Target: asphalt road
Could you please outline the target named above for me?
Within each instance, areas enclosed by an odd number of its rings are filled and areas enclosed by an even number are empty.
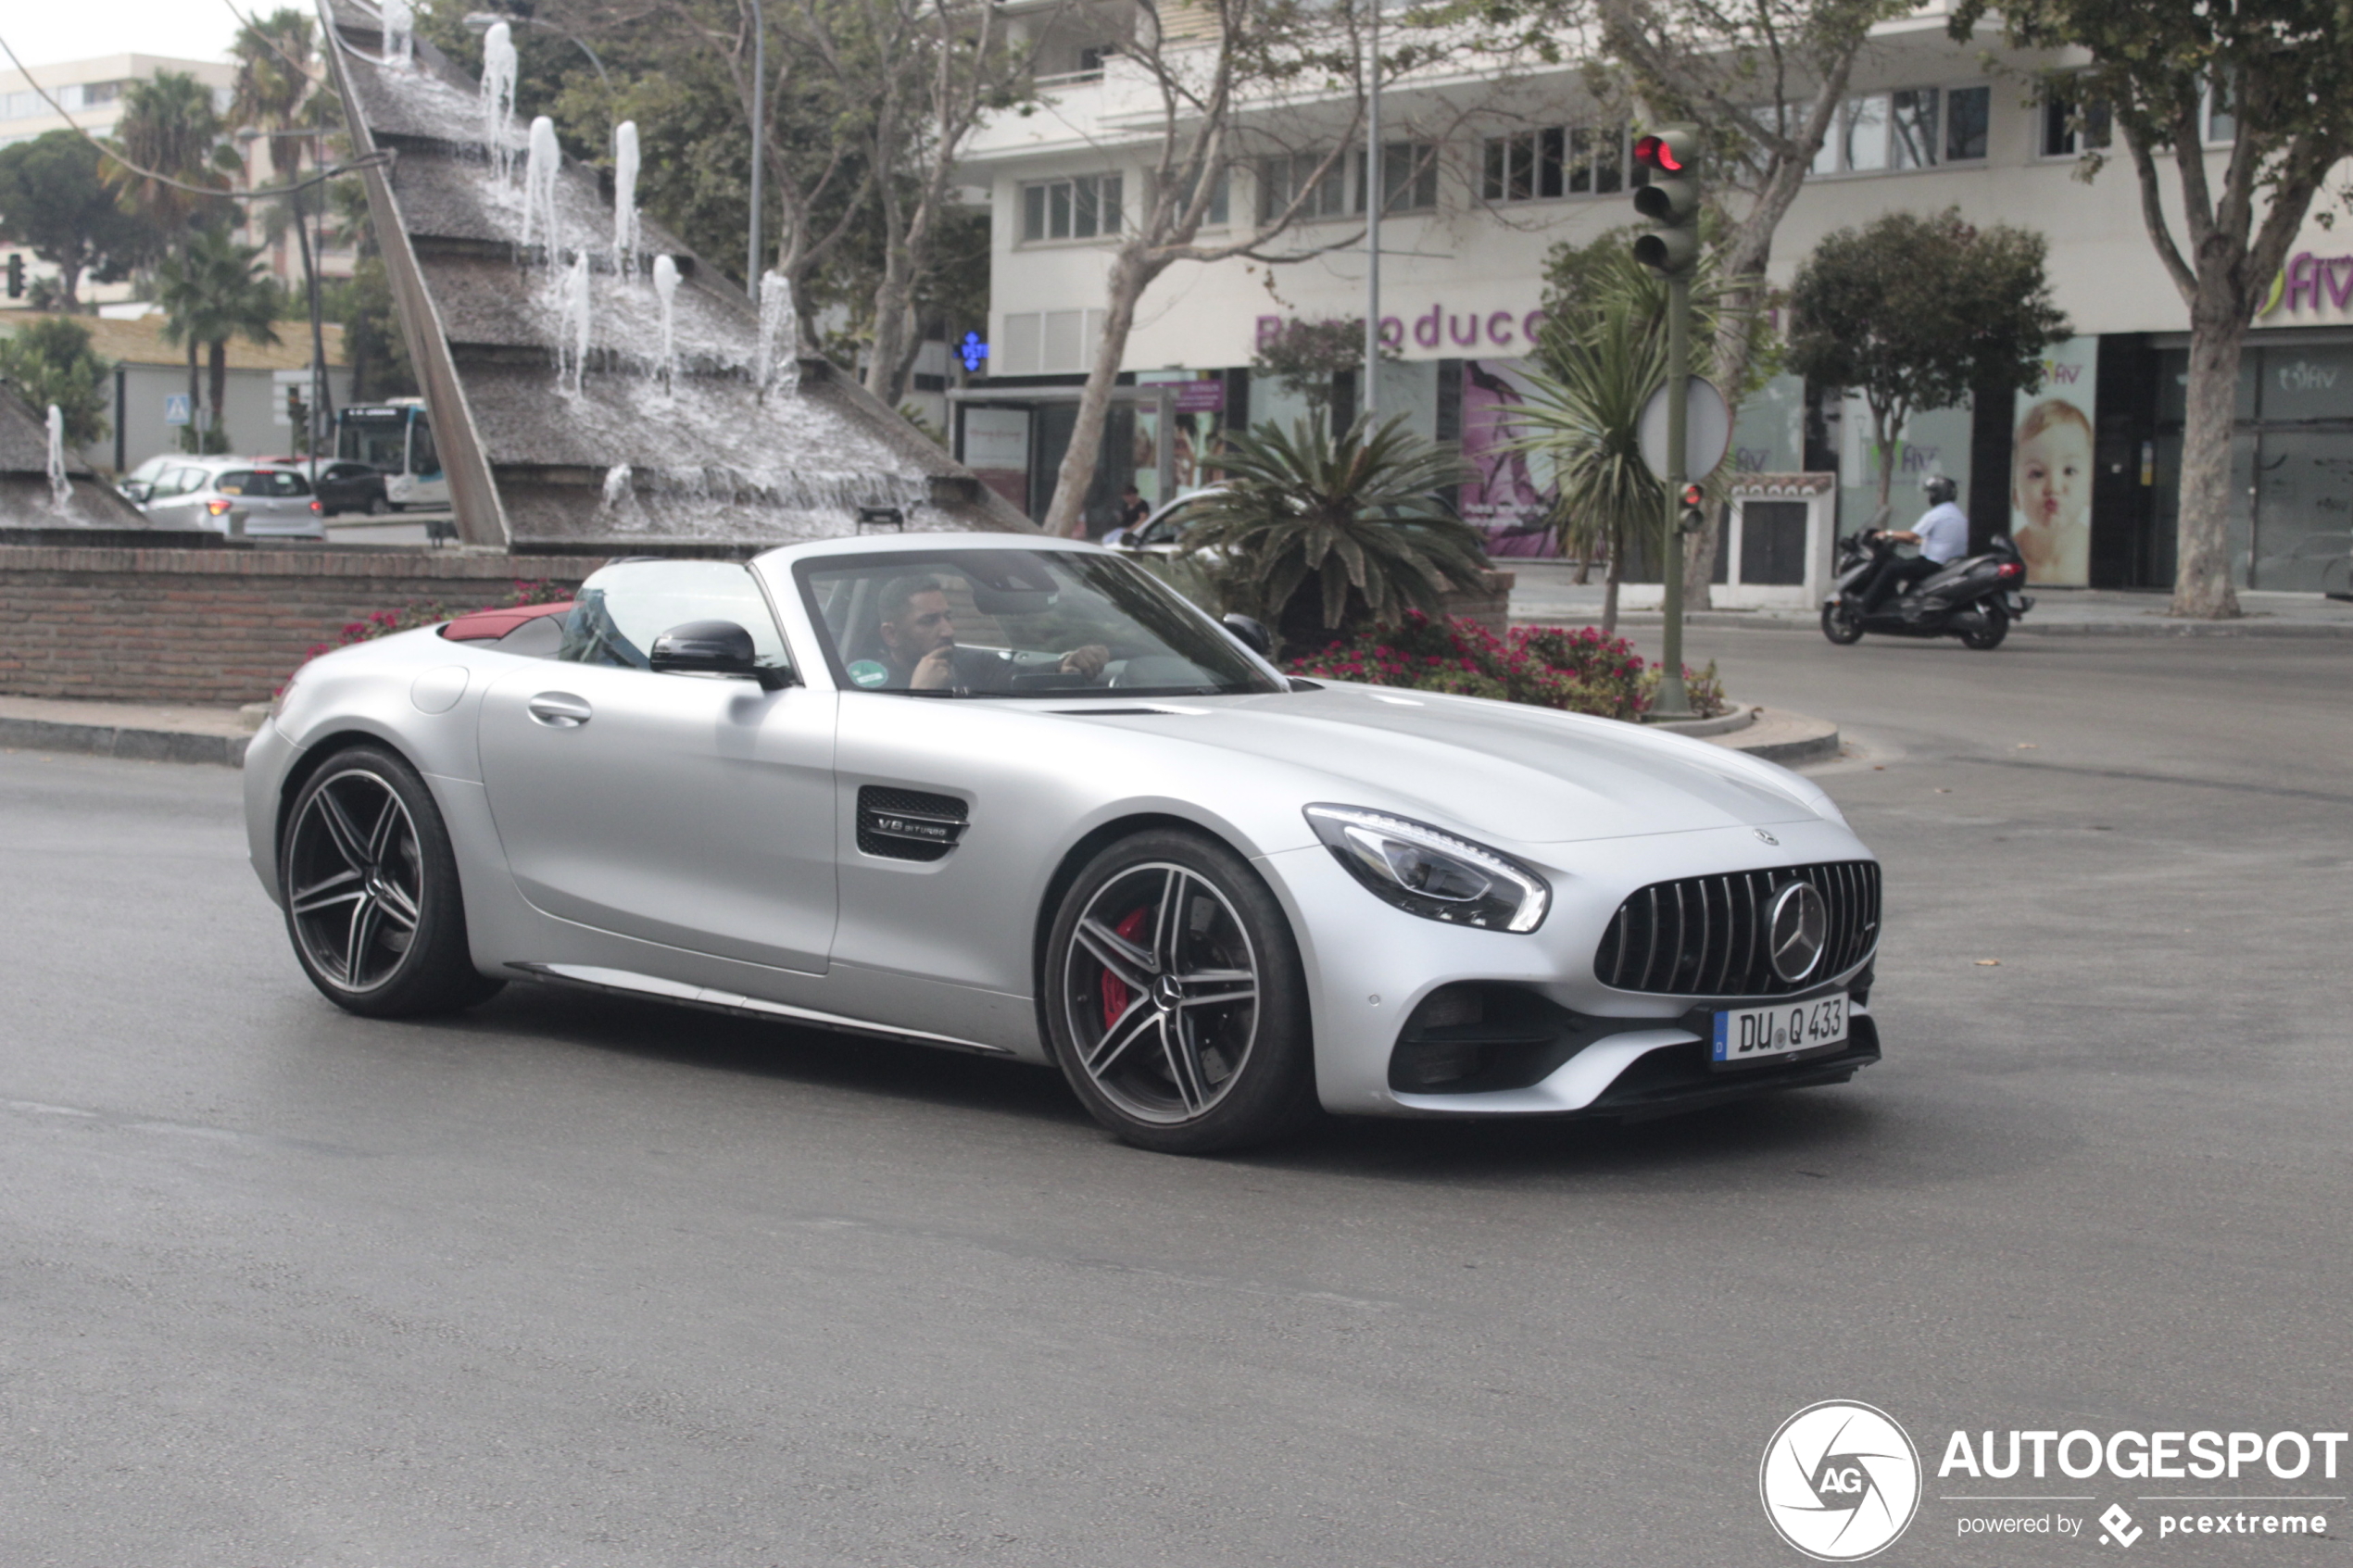
[[[1954,1429],[2342,1430],[2353,1424],[2347,897],[2353,783],[2345,646],[2020,637],[1995,655],[1875,642],[1841,651],[1800,633],[1703,632],[1739,696],[1843,719],[1869,753],[1818,773],[1888,863],[1890,920],[1874,1001],[1890,1055],[1852,1085],[1628,1130],[1347,1123],[1281,1153],[1224,1163],[1152,1157],[1108,1142],[1042,1073],[520,985],[456,1023],[405,1027],[346,1019],[308,990],[246,866],[232,772],[16,752],[0,771],[0,1564],[382,1565],[1802,1563],[1770,1535],[1756,1496],[1758,1455],[1784,1417],[1833,1396],[1890,1411],[1926,1453],[1928,1500],[1885,1562],[2041,1563],[2109,1551],[2090,1538],[1956,1539],[1958,1491],[2075,1492],[2145,1515],[2145,1481],[1968,1486],[1932,1474]],[[2346,1562],[2353,1506],[2325,1501],[2329,1539],[2144,1540],[2132,1556],[2172,1562]],[[2353,1483],[2257,1477],[2194,1491],[2341,1496]]]

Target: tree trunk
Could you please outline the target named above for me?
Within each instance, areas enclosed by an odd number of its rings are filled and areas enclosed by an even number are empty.
[[[1624,551],[1621,540],[1612,539],[1606,545],[1608,556],[1605,572],[1602,628],[1606,634],[1615,634],[1618,617]]]
[[[2170,613],[2182,618],[2234,619],[2242,614],[2230,577],[2228,522],[2235,497],[2231,493],[2231,458],[2240,367],[2246,326],[2244,314],[2218,305],[2193,311],[2177,531],[2177,576]]]
[[[1900,438],[1895,433],[1901,424],[1890,412],[1873,408],[1873,442],[1879,466],[1877,504],[1869,529],[1886,529],[1893,514],[1892,495],[1895,464],[1900,457]]]
[[[1095,476],[1110,404],[1139,300],[1157,272],[1133,242],[1120,250],[1111,270],[1104,329],[1078,405],[1071,441],[1059,468],[1055,488],[1043,526],[1047,533],[1081,538],[1086,533],[1085,497]]]
[[[204,452],[204,433],[206,427],[206,414],[203,407],[199,364],[199,343],[192,332],[187,344],[187,393],[189,408],[189,423],[186,430],[185,444],[189,453],[200,455]]]
[[[78,280],[82,270],[78,264],[60,262],[58,271],[60,289],[64,311],[69,314],[78,313],[80,307],[77,292]]]
[[[224,408],[227,383],[226,340],[215,340],[208,345],[208,398],[213,430],[219,433],[223,452],[229,450]]]

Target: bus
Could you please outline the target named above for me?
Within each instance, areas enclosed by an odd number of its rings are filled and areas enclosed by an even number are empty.
[[[337,416],[337,458],[363,462],[384,472],[386,500],[396,510],[409,508],[446,509],[450,504],[448,485],[422,397],[396,397],[378,404],[343,408]]]

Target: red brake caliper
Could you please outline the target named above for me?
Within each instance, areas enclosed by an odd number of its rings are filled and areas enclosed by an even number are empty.
[[[1133,998],[1128,987],[1107,968],[1100,977],[1101,995],[1104,1027],[1108,1030],[1126,1010]],[[1113,927],[1118,935],[1132,942],[1141,935],[1151,912],[1149,908],[1139,908]]]

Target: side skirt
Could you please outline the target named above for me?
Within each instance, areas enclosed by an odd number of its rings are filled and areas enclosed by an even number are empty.
[[[994,1057],[1013,1058],[1015,1053],[999,1046],[931,1032],[896,1027],[617,969],[576,964],[516,961],[506,966],[533,978],[580,988],[664,1000],[739,1016],[790,1022],[839,1033],[969,1051]]]

